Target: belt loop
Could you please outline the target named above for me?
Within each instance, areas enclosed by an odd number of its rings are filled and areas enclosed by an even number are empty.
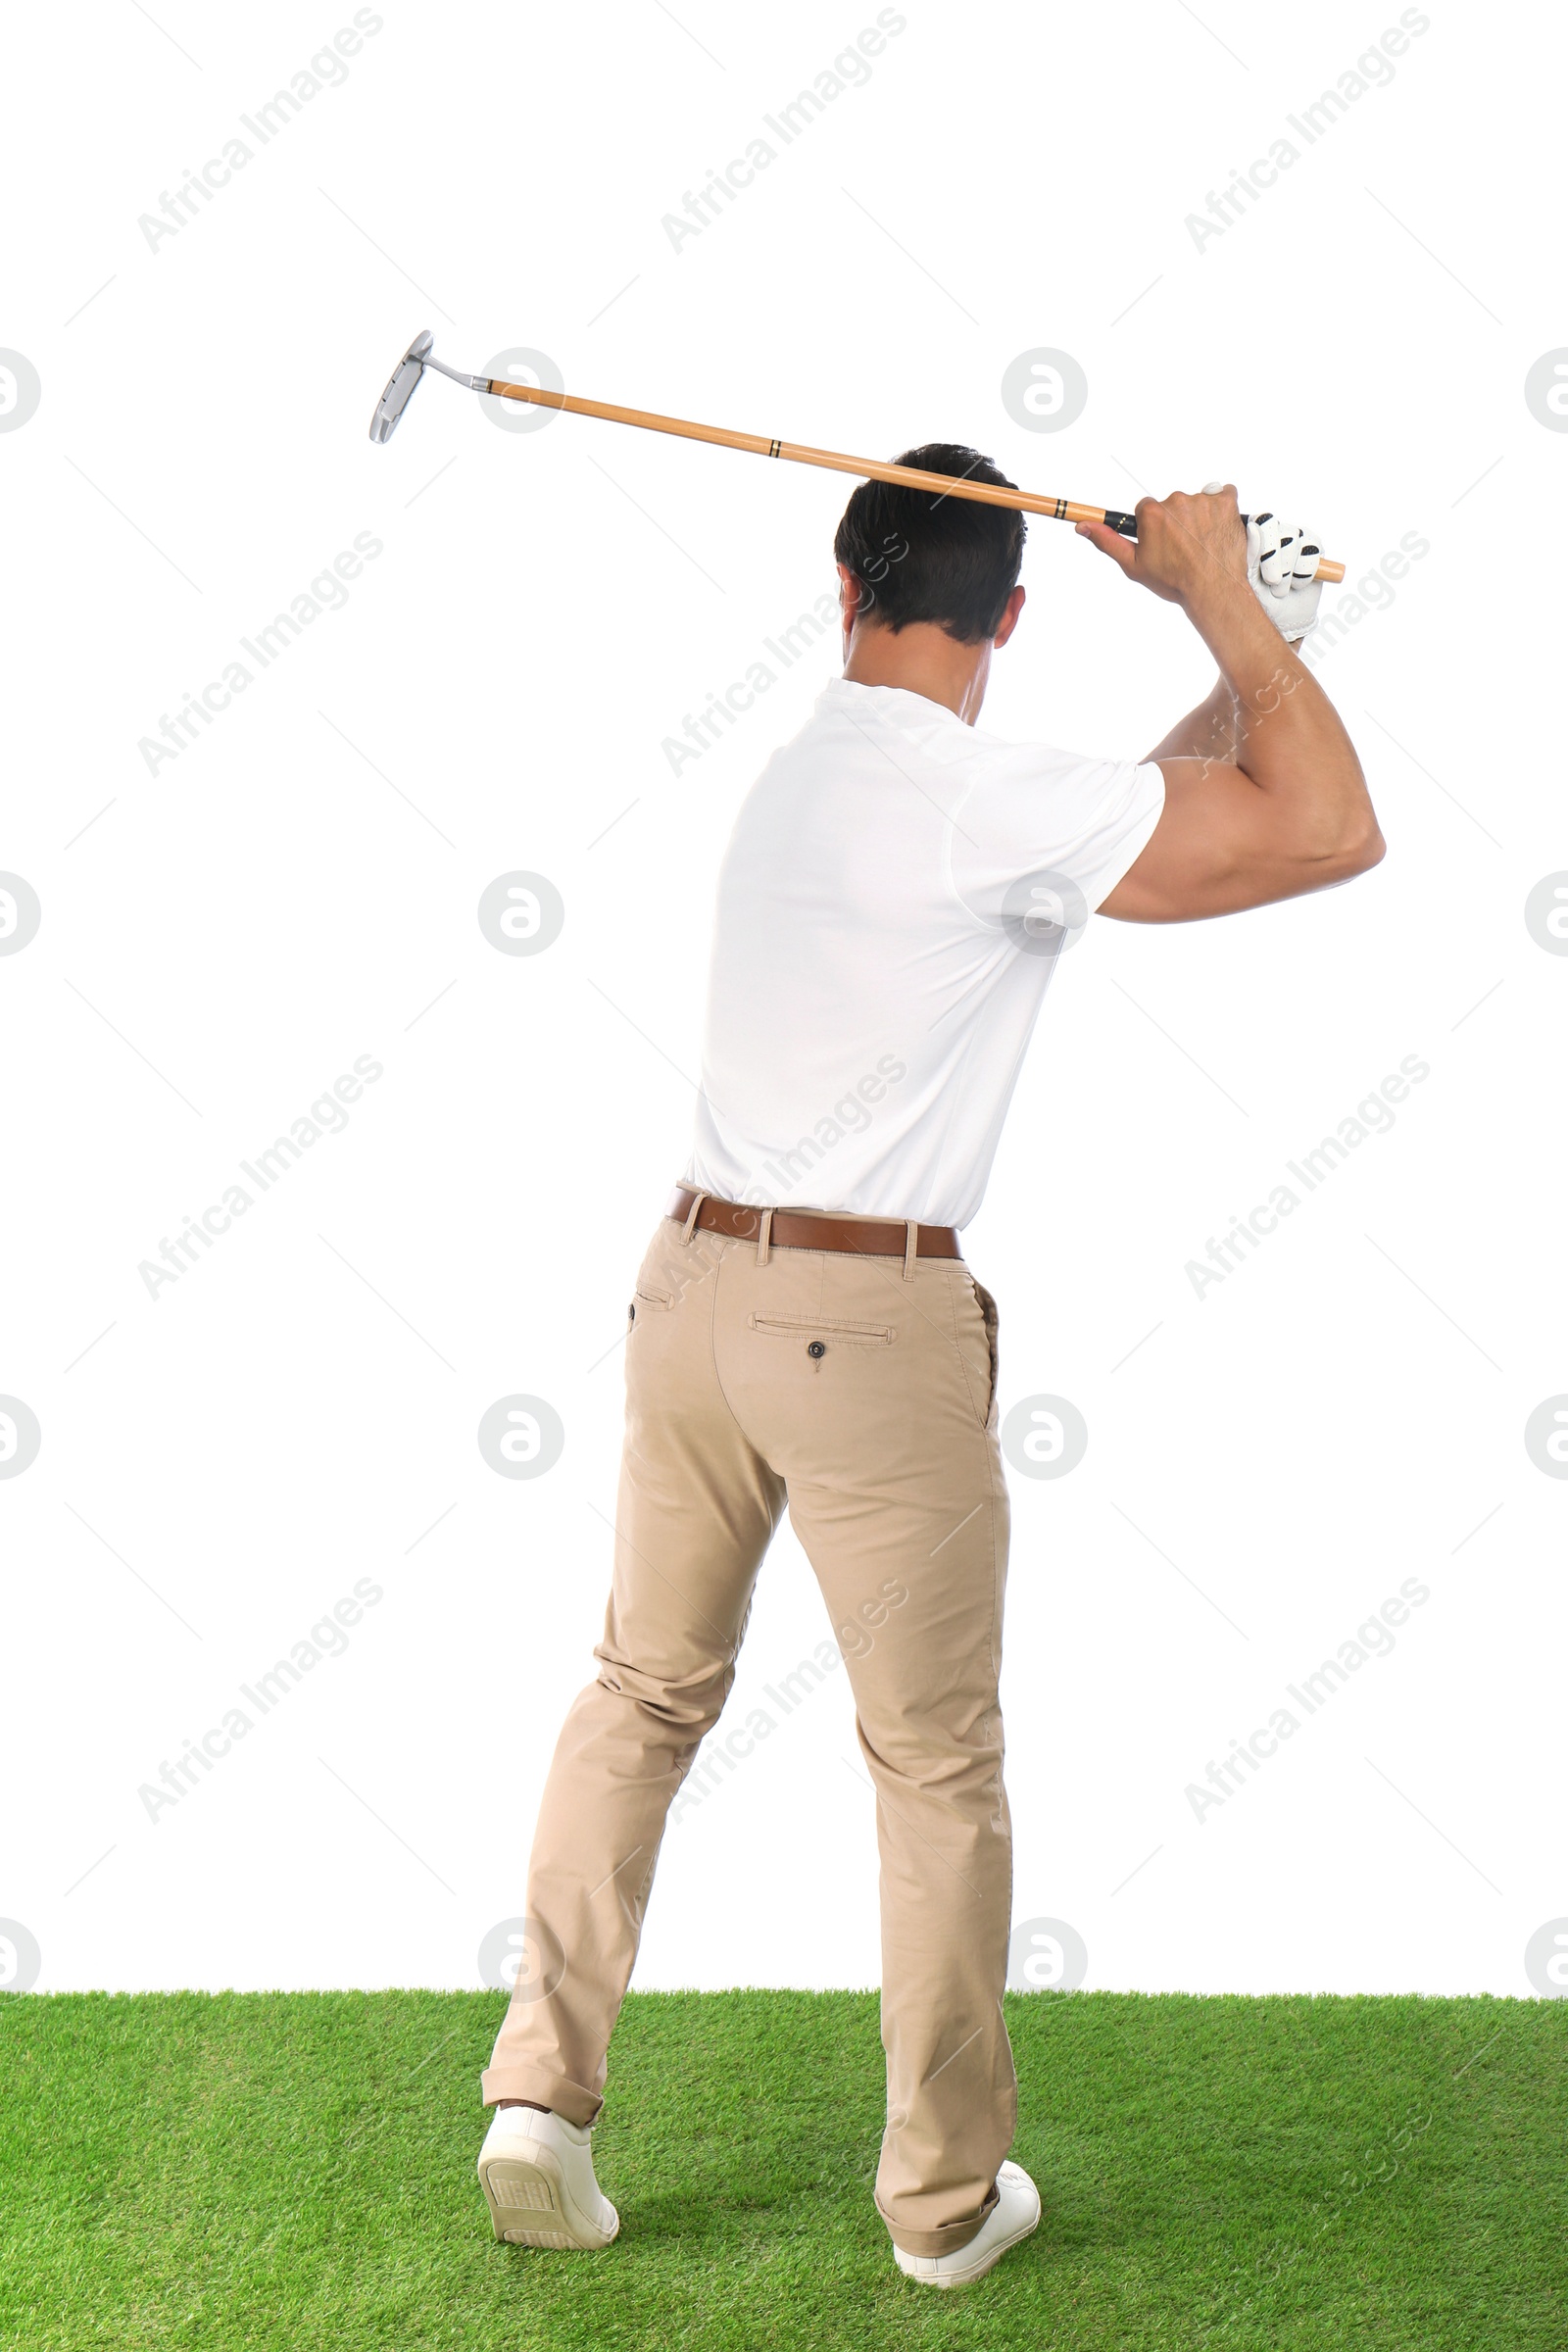
[[[699,1213],[704,1201],[708,1197],[704,1192],[698,1191],[695,1195],[684,1224],[681,1237],[682,1245],[690,1246]]]
[[[771,1226],[773,1210],[770,1206],[761,1211],[759,1248],[756,1261],[759,1267],[766,1266],[769,1259]]]
[[[904,1267],[904,1281],[908,1282],[915,1280],[915,1263],[918,1247],[919,1226],[917,1222],[910,1220],[906,1222],[906,1241]]]

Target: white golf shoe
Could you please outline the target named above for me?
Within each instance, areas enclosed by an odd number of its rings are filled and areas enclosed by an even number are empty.
[[[617,2211],[599,2189],[593,2170],[590,2128],[578,2128],[553,2113],[527,2106],[498,2107],[477,2161],[478,2177],[490,2209],[495,2237],[511,2244],[561,2250],[602,2249],[615,2237],[619,2225]]]
[[[1035,2183],[1021,2166],[1009,2160],[1002,2163],[997,2176],[999,2198],[977,2235],[951,2255],[914,2256],[894,2245],[897,2266],[906,2277],[941,2289],[968,2284],[988,2273],[1007,2250],[1035,2230],[1041,2215],[1041,2202]]]

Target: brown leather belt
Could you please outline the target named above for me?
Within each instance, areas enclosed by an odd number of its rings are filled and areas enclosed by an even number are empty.
[[[844,1216],[824,1211],[778,1208],[771,1210],[768,1247],[896,1257],[906,1257],[908,1232],[906,1221]],[[684,1224],[699,1200],[695,1227],[737,1239],[760,1240],[765,1210],[700,1194],[685,1186],[676,1187],[665,1209],[665,1216]],[[915,1256],[927,1258],[961,1259],[959,1237],[956,1228],[917,1225]]]

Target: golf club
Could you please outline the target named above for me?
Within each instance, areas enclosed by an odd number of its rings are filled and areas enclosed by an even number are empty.
[[[432,331],[424,330],[413,340],[395,368],[372,416],[368,437],[378,444],[389,440],[427,367],[467,389],[774,458],[779,458],[873,479],[1066,520],[1104,523],[1125,537],[1137,539],[1136,518],[1131,513],[957,478],[596,401],[545,388],[460,372],[434,358]],[[1320,557],[1314,576],[1321,582],[1340,582],[1346,576],[1344,564]]]

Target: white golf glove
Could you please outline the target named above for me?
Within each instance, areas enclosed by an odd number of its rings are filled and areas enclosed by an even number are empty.
[[[1316,624],[1322,586],[1314,577],[1321,547],[1301,526],[1285,524],[1272,513],[1264,512],[1246,518],[1249,579],[1265,612],[1288,642],[1298,643]],[[1206,493],[1218,492],[1225,486],[1217,480],[1203,485]]]

